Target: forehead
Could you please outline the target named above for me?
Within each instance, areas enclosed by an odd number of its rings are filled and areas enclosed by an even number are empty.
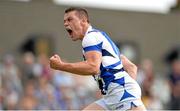
[[[77,11],[71,11],[69,12],[64,14],[64,19],[66,19],[70,17],[76,17],[77,15]]]

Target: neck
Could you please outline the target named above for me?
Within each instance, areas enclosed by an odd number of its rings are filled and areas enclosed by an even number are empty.
[[[82,41],[90,25],[89,23],[85,24],[84,23],[83,30],[83,36],[82,34],[81,39]]]

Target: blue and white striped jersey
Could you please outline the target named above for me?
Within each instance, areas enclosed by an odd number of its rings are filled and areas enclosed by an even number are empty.
[[[100,76],[103,80],[104,84],[104,87],[107,91],[107,88],[110,82],[111,82],[116,78],[115,73],[122,71],[124,71],[123,68],[123,66],[120,58],[120,54],[119,50],[115,44],[109,37],[105,32],[92,28],[90,25],[82,41],[83,53],[83,54],[88,51],[98,51],[102,53],[102,60],[100,68],[101,74],[100,72]]]
[[[87,31],[82,41],[83,51],[83,55],[85,52],[92,51],[97,51],[101,52],[102,56],[102,60],[100,68],[100,74],[96,75],[94,75],[95,80],[97,81],[102,94],[104,95],[103,98],[95,102],[97,104],[101,106],[105,109],[108,110],[128,110],[132,108],[133,107],[142,106],[143,104],[140,98],[141,98],[141,90],[139,86],[135,80],[130,77],[128,73],[124,71],[122,63],[120,57],[120,53],[117,47],[114,43],[105,32],[95,29],[90,26]]]

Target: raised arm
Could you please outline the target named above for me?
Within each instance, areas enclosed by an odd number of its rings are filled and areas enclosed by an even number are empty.
[[[73,63],[63,62],[59,56],[57,55],[52,56],[50,59],[50,64],[51,68],[58,70],[64,71],[80,75],[94,75],[99,73],[100,66],[101,60],[102,57],[100,52],[94,51],[89,51],[85,53],[85,55],[86,61],[79,62]]]
[[[126,71],[127,71],[130,76],[134,79],[136,79],[137,73],[137,66],[129,60],[126,56],[122,55],[120,55],[120,57],[122,61],[123,66],[125,70]]]

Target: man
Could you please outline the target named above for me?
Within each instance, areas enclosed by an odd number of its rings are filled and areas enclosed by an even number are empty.
[[[143,103],[141,101],[141,92],[140,88],[134,79],[130,78],[132,77],[135,78],[137,69],[135,65],[128,60],[125,56],[120,56],[120,52],[116,46],[108,36],[105,32],[92,28],[91,23],[90,25],[88,14],[86,10],[82,8],[74,8],[72,7],[65,10],[64,20],[64,24],[65,28],[69,34],[69,35],[73,41],[82,40],[83,53],[85,61],[73,63],[63,62],[60,57],[56,54],[50,58],[50,64],[51,68],[58,70],[66,71],[72,73],[80,75],[93,75],[93,76],[97,82],[102,93],[104,95],[103,98],[87,106],[84,110],[130,110],[145,110]],[[124,64],[124,69],[123,67]]]

